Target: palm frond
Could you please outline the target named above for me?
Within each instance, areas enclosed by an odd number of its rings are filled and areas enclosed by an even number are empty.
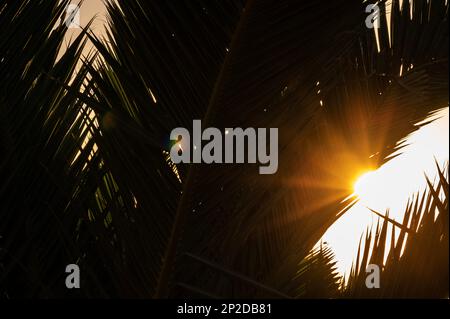
[[[153,2],[109,3],[110,29],[107,45],[92,37],[104,61],[98,68],[88,67],[94,89],[92,107],[101,119],[107,110],[126,129],[121,132],[126,138],[108,138],[112,152],[107,165],[118,165],[113,175],[135,170],[135,175],[119,188],[137,190],[136,178],[141,178],[139,189],[149,187],[142,182],[148,178],[138,163],[151,162],[150,157],[161,156],[162,145],[173,127],[182,126],[189,128],[193,118],[202,118],[205,125],[219,127],[280,127],[280,166],[276,176],[259,176],[251,167],[215,166],[178,167],[183,184],[169,192],[173,201],[149,227],[159,228],[162,220],[167,227],[162,233],[160,249],[153,255],[161,256],[155,296],[168,296],[175,281],[215,296],[247,294],[204,269],[197,263],[177,257],[192,254],[282,291],[278,284],[293,279],[301,262],[328,227],[352,205],[353,201],[343,201],[351,192],[347,183],[355,177],[355,167],[379,166],[396,149],[396,142],[416,129],[412,122],[426,117],[429,112],[441,107],[440,102],[449,100],[442,90],[444,78],[439,70],[445,69],[446,46],[438,44],[412,54],[402,48],[414,40],[392,42],[394,50],[382,43],[378,53],[374,32],[365,27],[364,7],[362,1],[339,1],[325,4],[312,1],[247,1],[241,15],[240,4],[228,6],[218,2],[179,4],[187,9],[183,11],[169,3],[160,6]],[[394,4],[395,11],[391,16],[391,31],[394,37],[404,39],[411,31],[427,37],[430,28],[437,40],[432,43],[442,43],[449,37],[440,26],[446,21],[447,15],[426,5],[414,7],[415,18],[406,20],[404,11]],[[401,59],[415,62],[414,69],[399,75],[398,64]],[[138,199],[154,206],[165,196],[157,198]],[[222,13],[220,30],[210,19]],[[406,123],[403,127],[385,119],[387,111],[394,120]],[[173,179],[173,172],[167,167],[158,172]],[[136,154],[135,160],[124,164],[125,154]],[[388,33],[384,20],[380,38],[384,39]],[[411,95],[411,90],[423,93],[423,100]],[[417,20],[425,11],[430,13],[430,19]],[[137,137],[150,143],[136,147]],[[155,148],[145,156],[144,146]],[[131,134],[138,126],[141,133]]]
[[[344,297],[369,298],[445,298],[448,294],[449,289],[448,280],[449,255],[448,200],[448,164],[446,169],[441,169],[438,165],[439,180],[435,183],[428,182],[428,189],[421,195],[416,195],[408,204],[403,221],[400,226],[386,216],[381,215],[382,221],[375,229],[376,233],[368,232],[364,245],[364,253],[358,253],[358,261],[354,265],[347,284],[342,293]],[[366,287],[365,282],[367,276],[366,269],[369,264],[376,264],[381,268],[380,289],[370,289]],[[391,228],[391,243],[387,242],[387,236],[388,228]]]
[[[58,60],[66,26],[55,27],[69,1],[51,0],[0,0],[0,197],[2,222],[0,229],[0,292],[5,296],[74,296],[63,286],[65,265],[76,262],[83,269],[83,296],[158,297],[189,295],[240,297],[273,296],[304,297],[335,296],[337,280],[330,250],[311,251],[314,245],[330,225],[356,203],[348,184],[358,170],[380,165],[402,150],[402,139],[419,127],[414,124],[448,103],[448,2],[415,0],[411,11],[408,1],[393,1],[389,26],[384,14],[377,36],[365,27],[365,3],[359,0],[341,0],[329,2],[286,0],[179,1],[107,0],[109,27],[105,40],[83,31]],[[193,119],[202,119],[205,125],[219,127],[279,127],[279,170],[275,176],[260,176],[255,166],[174,165],[168,155],[170,130],[180,126],[190,128]],[[411,241],[406,230],[416,231],[423,221],[416,211],[448,208],[448,202],[439,203],[439,190],[431,191],[429,196],[410,204],[405,215],[414,217],[400,232],[399,241]],[[376,235],[369,234],[366,241],[377,241],[372,255],[367,245],[357,262],[354,272],[371,260],[381,261],[390,219],[386,219]],[[88,38],[97,50],[82,58],[81,53]],[[398,260],[404,258],[397,249],[391,254]],[[75,72],[78,60],[83,62],[80,70]],[[438,182],[447,182],[441,171]]]
[[[86,185],[92,175],[91,166],[86,167],[90,147],[81,148],[88,130],[81,115],[82,105],[76,95],[66,90],[65,85],[78,93],[83,84],[87,72],[74,73],[86,40],[84,33],[80,34],[67,49],[58,61],[57,57],[66,31],[65,24],[58,26],[58,21],[65,9],[68,1],[19,1],[1,0],[0,5],[0,77],[2,81],[0,87],[1,148],[0,163],[0,188],[1,216],[0,237],[0,284],[2,297],[52,297],[68,295],[63,279],[66,265],[81,259],[80,247],[86,244],[76,238],[80,223],[87,211],[85,207]],[[102,288],[94,284],[86,289],[86,294],[101,293]],[[85,279],[92,278],[94,282],[96,276],[88,267]]]

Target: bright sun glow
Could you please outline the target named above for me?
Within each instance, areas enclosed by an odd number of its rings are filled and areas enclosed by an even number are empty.
[[[414,194],[426,189],[425,173],[433,181],[436,176],[436,160],[441,166],[448,162],[449,156],[449,109],[445,108],[434,115],[435,121],[421,128],[406,138],[407,146],[400,151],[400,155],[394,158],[376,170],[367,172],[360,176],[354,184],[354,194],[358,196],[359,202],[347,212],[335,223],[329,228],[317,245],[324,241],[333,250],[337,263],[337,269],[340,274],[348,274],[358,251],[359,240],[366,230],[375,226],[378,220],[378,216],[371,212],[368,207],[383,214],[389,209],[389,217],[402,222],[404,211],[409,198]],[[389,234],[387,242],[391,242]]]
[[[376,189],[380,187],[382,187],[382,185],[377,185],[376,182],[376,173],[373,171],[369,171],[358,178],[354,185],[354,192],[360,199],[364,201],[369,199],[371,195],[372,194],[376,193]]]

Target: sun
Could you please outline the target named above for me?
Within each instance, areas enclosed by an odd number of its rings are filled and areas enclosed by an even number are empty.
[[[368,200],[371,196],[372,194],[376,192],[379,186],[376,181],[376,175],[375,171],[369,171],[360,176],[354,184],[354,194],[358,196],[360,199],[364,200]]]

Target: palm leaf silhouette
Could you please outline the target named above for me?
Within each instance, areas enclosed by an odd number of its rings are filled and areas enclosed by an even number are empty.
[[[249,296],[246,285],[232,284],[200,263],[185,258],[186,254],[216,263],[281,290],[277,285],[293,278],[298,265],[324,231],[351,204],[341,202],[350,192],[345,183],[351,177],[343,164],[348,158],[334,146],[337,139],[347,141],[348,147],[358,157],[356,163],[362,166],[379,165],[396,150],[396,142],[416,128],[413,124],[449,101],[445,89],[447,62],[447,33],[442,27],[446,19],[446,5],[442,2],[432,6],[424,2],[414,7],[412,20],[405,18],[409,11],[408,4],[404,3],[402,11],[394,1],[391,17],[392,46],[385,42],[389,32],[383,19],[380,31],[380,46],[382,50],[378,52],[373,32],[365,28],[362,3],[347,1],[326,5],[310,2],[248,1],[229,45],[224,41],[219,43],[227,53],[213,90],[201,90],[210,93],[209,106],[205,107],[208,94],[204,94],[202,104],[186,95],[178,99],[173,87],[204,87],[206,82],[196,82],[193,77],[204,70],[203,64],[188,64],[180,70],[175,62],[178,78],[174,79],[161,68],[168,65],[161,57],[174,57],[182,61],[187,57],[202,56],[203,45],[190,46],[191,34],[182,32],[178,24],[187,23],[175,8],[169,4],[160,9],[140,2],[134,7],[118,1],[119,5],[110,4],[112,54],[106,54],[108,48],[97,45],[111,67],[131,69],[136,73],[117,76],[133,84],[130,92],[140,86],[146,100],[157,99],[157,107],[170,114],[161,125],[176,122],[188,127],[191,118],[202,117],[204,123],[220,128],[231,127],[281,127],[280,156],[282,163],[279,173],[273,177],[262,177],[246,167],[191,167],[183,182],[183,193],[177,208],[167,247],[163,251],[162,273],[155,296],[166,296],[169,288],[178,286],[194,288],[217,295]],[[325,158],[336,167],[344,166],[338,179],[328,174],[326,166],[311,172],[311,166]],[[424,43],[417,51],[406,51],[417,38],[412,33],[435,44]],[[400,75],[400,64],[415,63],[414,68]],[[211,3],[194,12],[198,13],[216,6]],[[326,189],[332,183],[342,185],[341,189]],[[411,98],[411,92],[420,92],[421,98]],[[311,189],[310,181],[316,181],[320,187]],[[146,102],[135,106],[139,110],[148,106]],[[383,140],[373,139],[381,130]],[[203,106],[193,112],[190,105]],[[148,37],[148,30],[156,30],[152,37]],[[366,159],[377,153],[369,163]],[[426,11],[428,20],[421,19]],[[173,48],[180,48],[181,56]],[[374,140],[368,148],[367,140]],[[198,38],[205,36],[199,31]],[[180,111],[179,104],[186,106]],[[147,41],[136,41],[140,37]],[[141,47],[135,51],[138,42]]]
[[[3,292],[9,296],[25,291],[31,296],[71,295],[62,285],[66,261],[77,262],[88,275],[82,278],[85,296],[156,297],[206,296],[211,297],[298,297],[337,296],[337,283],[330,250],[310,251],[330,225],[355,203],[348,184],[357,170],[381,165],[402,148],[399,142],[418,127],[413,124],[448,104],[448,40],[447,25],[448,5],[443,1],[413,1],[412,19],[408,1],[393,1],[389,29],[384,14],[378,33],[380,52],[373,31],[365,28],[365,2],[341,0],[330,3],[288,0],[210,1],[107,1],[110,27],[105,40],[86,34],[99,52],[83,59],[83,67],[70,82],[86,36],[81,34],[59,62],[55,61],[65,28],[51,30],[65,7],[54,2],[1,0],[2,25],[0,74],[7,84],[1,86],[1,140],[2,155],[0,165],[2,214],[0,263]],[[168,136],[173,127],[189,127],[194,119],[202,119],[205,127],[279,127],[279,172],[272,176],[260,176],[255,166],[172,165],[167,152],[171,146]],[[12,35],[24,29],[27,36],[13,43]],[[33,24],[24,23],[39,12],[46,12]],[[40,54],[19,55],[31,45]],[[43,261],[52,252],[52,260]]]
[[[347,298],[356,296],[360,298],[394,298],[400,296],[404,298],[445,298],[448,292],[448,164],[446,169],[437,168],[439,178],[434,184],[428,180],[428,188],[422,195],[416,194],[409,203],[404,215],[404,220],[400,224],[388,218],[388,216],[377,213],[382,219],[381,224],[376,229],[376,233],[368,233],[364,243],[364,254],[358,256],[358,261],[354,265],[346,287],[343,291],[343,296]],[[381,265],[380,289],[367,289],[365,285],[367,264]],[[386,252],[388,226],[391,227],[392,241],[388,251]],[[396,232],[399,232],[397,241],[394,240]]]

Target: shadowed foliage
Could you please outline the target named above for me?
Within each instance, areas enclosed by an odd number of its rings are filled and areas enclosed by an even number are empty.
[[[435,110],[448,105],[448,5],[443,1],[415,0],[411,11],[408,1],[393,1],[388,29],[386,16],[382,14],[378,50],[374,32],[365,26],[365,4],[358,0],[315,1],[281,0],[187,0],[167,1],[145,0],[107,0],[109,27],[106,40],[83,32],[56,62],[66,27],[54,28],[68,1],[0,0],[0,74],[2,81],[0,88],[0,208],[0,292],[6,297],[28,296],[173,297],[335,297],[339,295],[332,253],[328,248],[311,250],[329,226],[355,203],[350,184],[361,170],[378,167],[403,145],[396,143],[419,127],[414,125]],[[193,119],[202,119],[203,126],[226,127],[279,127],[279,167],[276,175],[260,176],[255,165],[173,165],[168,154],[172,144],[168,136],[174,127],[190,128]],[[71,262],[81,265],[83,290],[69,292],[64,286],[64,267]],[[73,73],[86,37],[95,45],[96,52],[84,58],[80,71]]]
[[[5,298],[26,297],[51,297],[64,296],[67,290],[64,284],[65,266],[70,263],[81,262],[88,245],[88,239],[78,237],[83,218],[87,218],[89,200],[93,201],[97,172],[91,170],[99,164],[94,158],[88,161],[89,153],[80,147],[88,132],[82,112],[82,105],[76,96],[82,86],[87,72],[82,71],[75,75],[74,70],[85,42],[84,34],[77,37],[57,62],[57,56],[66,32],[65,23],[57,28],[67,0],[60,5],[55,1],[19,1],[1,0],[0,5],[0,150],[0,201],[1,205],[0,244],[0,292]],[[96,277],[87,268],[86,279],[95,281]],[[63,88],[70,83],[73,93]],[[84,293],[89,296],[92,291],[88,289]]]

